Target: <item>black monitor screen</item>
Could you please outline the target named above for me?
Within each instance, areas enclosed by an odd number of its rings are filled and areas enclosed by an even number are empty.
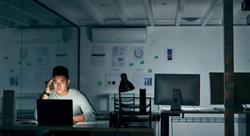
[[[155,87],[154,100],[155,104],[164,105],[171,105],[172,101],[172,93],[174,89],[177,89],[181,91],[182,99],[182,105],[200,105],[200,75],[198,74],[155,74]]]
[[[250,73],[234,73],[234,86],[235,90],[234,91],[235,101],[237,101],[242,104],[250,104]],[[222,73],[210,73],[210,86],[211,96],[210,101],[211,99],[211,104],[224,104],[224,74]]]

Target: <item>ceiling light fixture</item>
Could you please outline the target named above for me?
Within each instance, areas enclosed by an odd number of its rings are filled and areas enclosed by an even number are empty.
[[[100,3],[99,6],[106,7],[106,4],[104,3]]]
[[[196,17],[185,17],[181,19],[189,22],[193,22],[198,20],[200,18]]]
[[[162,6],[163,4],[164,6],[169,4],[166,2],[162,2]]]

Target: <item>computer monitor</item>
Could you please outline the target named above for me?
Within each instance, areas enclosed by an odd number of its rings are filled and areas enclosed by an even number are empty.
[[[234,73],[234,89],[235,87],[234,94],[234,100],[236,103],[243,104],[250,104],[250,73],[240,73],[236,72],[238,73]],[[211,98],[210,98],[212,106],[213,105],[224,104],[224,73],[220,72],[211,72],[210,75],[210,84]]]
[[[155,87],[154,100],[155,104],[162,105],[171,105],[171,110],[180,110],[180,105],[187,105],[196,106],[200,105],[200,75],[198,74],[155,74]],[[178,107],[173,107],[173,106],[177,106]]]

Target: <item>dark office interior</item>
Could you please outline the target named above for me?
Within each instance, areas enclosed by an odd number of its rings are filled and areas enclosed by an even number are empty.
[[[140,136],[246,136],[250,136],[250,39],[250,0],[0,0],[0,111],[0,135],[35,135],[40,136],[69,135],[110,136]],[[45,88],[57,89],[48,85],[53,76],[52,69],[57,66],[63,66],[68,69],[69,75],[67,90],[74,89],[82,94],[94,109],[95,120],[86,117],[84,111],[80,110],[86,121],[75,122],[71,118],[71,111],[76,101],[70,101],[70,106],[60,100],[63,104],[54,109],[51,105],[46,109],[63,114],[58,115],[52,114],[44,114],[38,105],[44,94],[51,98]],[[68,117],[70,124],[62,123]],[[56,121],[53,116],[59,117]],[[58,121],[59,119],[60,123],[50,123]]]

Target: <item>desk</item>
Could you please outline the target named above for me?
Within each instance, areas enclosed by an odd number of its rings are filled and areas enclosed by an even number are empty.
[[[15,125],[5,128],[7,127],[2,128],[2,133],[5,132],[10,131],[15,134],[21,131],[24,131],[32,133],[36,135],[40,132],[50,132],[51,134],[60,135],[82,135],[84,134],[92,136],[102,135],[103,136],[108,135],[106,136],[112,135],[121,136],[119,135],[125,136],[123,135],[136,136],[154,136],[155,133],[153,128],[110,128],[109,126],[109,122],[107,121],[96,121],[98,122],[93,122],[79,123],[75,124],[72,126],[39,126],[35,125],[27,124],[16,123]]]
[[[220,114],[225,112],[221,110],[215,111],[217,110],[184,110],[176,112],[171,111],[167,110],[164,111],[162,111],[161,114],[161,136],[169,136],[169,118],[172,116],[179,116],[179,114],[191,113],[200,114]]]
[[[161,112],[161,136],[169,136],[169,120],[171,116],[179,116],[177,112],[174,112],[167,110]],[[210,109],[208,110],[184,110],[179,113],[182,114],[186,114],[184,113],[191,114],[224,114],[224,111],[222,110],[214,110]],[[239,113],[241,114],[245,114],[246,115],[245,120],[246,118],[246,122],[243,123],[246,123],[246,135],[249,135],[250,126],[249,125],[249,117],[250,119],[249,113],[243,112]],[[224,120],[221,121],[224,122]]]

